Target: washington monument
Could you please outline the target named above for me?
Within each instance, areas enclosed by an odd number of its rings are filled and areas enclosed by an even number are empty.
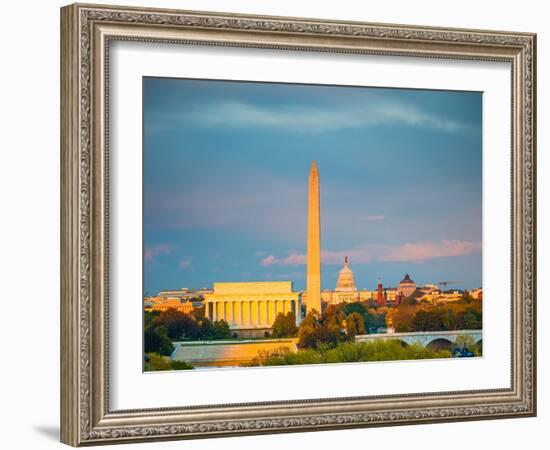
[[[319,175],[315,159],[312,163],[309,175],[308,206],[308,226],[307,249],[307,270],[306,285],[307,297],[306,310],[308,312],[314,309],[321,314],[321,293],[320,248],[320,200]]]

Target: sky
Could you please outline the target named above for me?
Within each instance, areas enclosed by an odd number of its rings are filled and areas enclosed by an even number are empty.
[[[482,94],[478,92],[446,91],[158,78],[143,78],[143,293],[150,296],[163,289],[211,287],[215,281],[293,281],[295,290],[304,290],[306,267],[308,175],[312,160],[316,160],[320,178],[322,289],[334,289],[344,258],[348,256],[358,289],[375,289],[379,276],[385,286],[396,286],[406,273],[419,284],[453,281],[448,287],[469,289],[482,286]]]

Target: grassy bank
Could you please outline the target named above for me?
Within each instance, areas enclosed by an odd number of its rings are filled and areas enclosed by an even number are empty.
[[[258,356],[249,362],[240,365],[244,367],[262,366],[298,365],[311,364],[336,363],[383,361],[449,358],[453,355],[447,350],[434,350],[426,348],[418,344],[403,346],[399,340],[386,340],[360,343],[349,342],[341,343],[333,347],[326,346],[315,349],[303,349],[293,353],[289,349],[282,348],[273,352],[259,352]]]

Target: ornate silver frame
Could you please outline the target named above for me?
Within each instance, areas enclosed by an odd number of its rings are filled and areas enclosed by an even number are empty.
[[[536,291],[535,131],[536,35],[528,33],[439,28],[291,18],[75,4],[61,9],[61,361],[61,441],[74,446],[166,439],[183,439],[252,434],[307,431],[389,425],[532,416],[536,415],[536,364],[535,305]],[[108,152],[107,67],[110,42],[116,39],[293,50],[413,56],[417,57],[507,61],[512,66],[512,269],[512,383],[509,389],[312,400],[150,410],[110,411],[108,394],[108,303],[106,295],[108,283],[108,170]]]

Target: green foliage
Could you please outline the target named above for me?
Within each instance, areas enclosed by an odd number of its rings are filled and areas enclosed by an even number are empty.
[[[451,352],[444,350],[432,350],[417,344],[403,346],[399,340],[377,340],[362,343],[342,342],[333,347],[321,346],[317,349],[302,349],[295,353],[287,349],[281,349],[270,353],[264,352],[252,361],[242,365],[251,366],[267,366],[313,364],[328,363],[366,362],[375,361],[406,360],[443,358],[451,358]]]
[[[383,313],[374,313],[368,312],[363,315],[364,320],[364,324],[366,333],[378,332],[378,330],[386,326],[386,314],[382,312]]]
[[[154,322],[154,326],[162,326],[166,327],[169,337],[173,340],[186,338],[197,339],[200,335],[200,326],[194,316],[189,314],[185,314],[172,308],[170,308],[161,313]]]
[[[476,343],[474,337],[470,335],[459,335],[456,339],[454,346],[454,348],[466,349],[474,353],[475,356],[482,356],[482,351],[481,344]]]
[[[464,308],[462,305],[445,305],[435,307],[429,310],[421,310],[417,312],[413,320],[412,331],[430,331],[449,330],[472,329],[482,329],[482,316],[480,311],[478,312],[475,308],[469,307]]]
[[[482,315],[473,308],[466,308],[465,312],[460,314],[459,319],[460,325],[461,325],[460,329],[482,329]]]
[[[172,360],[170,362],[170,368],[173,370],[193,370],[194,368],[192,365],[184,361]]]
[[[163,326],[158,326],[160,327],[146,329],[144,335],[144,351],[148,353],[152,352],[168,356],[173,352],[174,348],[172,344],[170,339],[167,334],[167,329]]]
[[[311,325],[304,322],[300,326],[297,337],[298,337],[298,347],[303,348],[314,348],[316,344],[315,339],[315,324]]]
[[[145,357],[145,371],[157,371],[170,370],[170,361],[167,357],[160,355],[156,353],[147,353]]]
[[[281,338],[282,337],[292,337],[296,336],[298,329],[296,325],[296,317],[294,313],[288,312],[286,315],[282,313],[278,313],[272,326],[272,333],[273,337]]]
[[[202,315],[200,309],[190,314],[183,313],[172,308],[160,313],[154,313],[146,312],[144,317],[146,340],[152,341],[156,339],[153,335],[154,331],[160,328],[164,329],[168,339],[172,341],[179,340],[223,339],[231,337],[231,332],[226,321],[222,320],[213,323]],[[150,351],[158,351],[153,349]],[[167,354],[166,352],[161,354]]]
[[[145,371],[155,371],[178,370],[191,370],[195,368],[187,362],[181,361],[170,360],[168,357],[160,355],[156,353],[146,353],[145,358]]]
[[[212,339],[214,334],[214,329],[213,324],[208,318],[204,318],[198,322],[201,328],[200,338],[203,339]]]
[[[158,311],[144,311],[144,329],[147,329],[151,327],[160,314],[160,312]]]
[[[429,331],[444,330],[449,329],[444,326],[444,319],[440,311],[427,311],[421,310],[416,313],[413,320],[412,327],[412,331]]]
[[[298,348],[318,348],[322,344],[334,345],[344,338],[341,328],[334,322],[330,323],[327,321],[316,320],[312,322],[312,321],[306,319],[300,326],[298,333]]]
[[[363,315],[357,312],[352,312],[347,316],[346,321],[346,332],[349,338],[354,338],[357,334],[366,334],[364,323]]]
[[[225,320],[221,319],[223,320],[216,321],[213,323],[212,330],[212,339],[219,339],[230,338],[231,336],[231,332],[228,324]]]
[[[339,345],[327,354],[327,358],[329,363],[345,362],[349,362],[366,361],[368,357],[367,351],[365,346],[356,344],[352,342],[346,342]]]
[[[365,334],[371,332],[376,332],[380,328],[384,328],[387,308],[367,309],[367,304],[360,302],[353,302],[340,305],[329,305],[322,315],[314,311],[308,313],[308,314],[301,323],[298,332],[298,347],[318,349],[320,345],[325,344],[332,348],[340,342],[352,339],[359,334]]]
[[[482,301],[464,295],[460,300],[443,304],[428,304],[423,302],[415,305],[408,304],[404,304],[391,308],[390,312],[396,332],[422,331],[439,331],[469,329],[482,329]]]
[[[351,303],[345,303],[341,306],[340,310],[347,316],[351,314],[352,313],[357,313],[360,315],[364,315],[367,311],[367,310],[363,304],[359,302],[355,302]]]
[[[347,316],[353,313],[359,314],[362,318],[364,331],[359,332],[355,334],[363,334],[376,332],[381,328],[385,328],[385,309],[376,303],[377,302],[361,302],[345,303],[339,307],[339,311]]]

